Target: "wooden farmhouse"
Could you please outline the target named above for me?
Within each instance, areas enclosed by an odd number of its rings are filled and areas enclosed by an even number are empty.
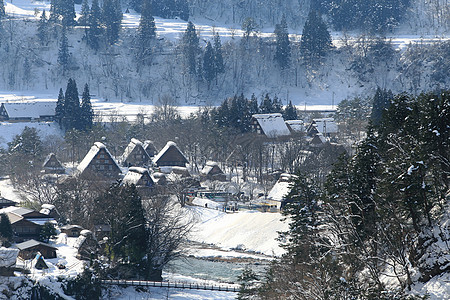
[[[279,113],[272,113],[268,114],[256,114],[252,115],[252,119],[251,124],[253,131],[261,135],[265,135],[268,138],[276,138],[290,135],[290,132],[281,114]]]
[[[201,179],[206,180],[211,180],[226,181],[226,176],[219,166],[218,163],[212,161],[208,161],[203,169],[201,170],[200,175]]]
[[[104,144],[96,141],[84,158],[80,163],[77,168],[80,175],[86,177],[94,179],[103,180],[114,180],[118,178],[121,173],[121,171],[118,165]]]
[[[57,156],[53,153],[50,153],[46,158],[43,164],[43,169],[46,174],[63,174],[65,173],[65,169],[60,162],[56,157]]]
[[[0,105],[0,121],[18,122],[39,121],[50,121],[54,120],[55,115],[56,101],[49,102],[51,101],[43,102],[45,101],[21,101],[19,102],[5,102]]]
[[[69,237],[79,237],[81,232],[83,229],[81,226],[77,225],[67,225],[60,227],[61,232],[66,234]]]
[[[155,183],[151,177],[149,172],[147,169],[138,167],[131,167],[125,176],[123,180],[123,184],[133,184],[138,187],[145,187],[150,188],[154,187]]]
[[[154,144],[151,140],[146,140],[143,145],[144,149],[150,157],[154,157],[157,153],[157,150]]]
[[[183,154],[174,142],[169,141],[161,151],[154,157],[153,162],[159,167],[172,166],[185,167],[188,162],[187,158]]]
[[[2,197],[0,193],[0,209],[7,208],[5,207],[15,206],[16,204],[17,203],[13,201]]]
[[[30,259],[34,257],[35,257],[37,252],[40,252],[43,257],[47,259],[55,258],[57,257],[56,252],[57,248],[45,243],[37,241],[32,239],[16,245],[16,246],[19,250],[19,252],[18,256],[24,259]]]
[[[139,167],[147,166],[151,162],[151,158],[144,148],[142,143],[138,140],[133,138],[126,148],[121,158],[121,162],[123,166],[128,167],[136,166]]]
[[[1,209],[0,213],[6,213],[10,221],[15,236],[14,238],[16,242],[19,242],[31,239],[38,239],[40,231],[43,225],[48,222],[55,224],[57,223],[53,218],[39,212],[29,209],[21,207],[7,207],[9,208]]]

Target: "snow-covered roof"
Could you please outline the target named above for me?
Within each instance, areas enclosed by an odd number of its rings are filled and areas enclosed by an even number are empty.
[[[22,250],[34,247],[40,245],[55,249],[56,250],[58,249],[48,244],[31,239],[32,240],[29,240],[19,244],[16,244],[16,247],[20,250]]]
[[[171,141],[168,141],[162,150],[153,158],[153,162],[156,163],[160,160],[163,155],[171,148],[173,147],[176,148],[176,149],[184,159],[187,163],[188,161],[187,159],[178,147],[175,142]]]
[[[333,118],[323,118],[319,119],[313,119],[313,123],[311,124],[317,128],[318,132],[323,134],[330,133],[337,133],[338,131],[338,127]]]
[[[11,267],[15,265],[16,263],[16,261],[19,251],[20,250],[11,248],[0,247],[0,267]]]
[[[285,122],[293,131],[298,132],[302,132],[306,131],[306,128],[304,124],[303,120],[286,120]]]
[[[130,167],[123,180],[124,183],[132,184],[137,185],[137,184],[142,177],[143,176],[144,176],[147,172],[150,177],[150,174],[148,170],[144,168],[138,167]]]
[[[123,155],[121,156],[121,160],[122,162],[126,160],[131,153],[132,153],[136,146],[138,146],[143,147],[143,143],[137,139],[133,138],[132,138],[130,142],[125,149]]]
[[[290,132],[281,114],[279,113],[273,113],[269,114],[255,114],[251,116],[256,119],[259,125],[266,136],[272,138],[290,135]]]
[[[80,163],[77,168],[77,169],[81,174],[88,167],[91,162],[101,149],[104,149],[111,158],[114,163],[118,169],[120,169],[116,162],[113,158],[111,154],[103,143],[99,142],[95,142],[93,146],[91,147],[89,151]]]
[[[268,199],[276,201],[282,201],[286,195],[290,192],[290,187],[289,189],[290,184],[289,180],[286,176],[282,176],[288,174],[283,174],[270,191],[267,197]]]
[[[39,118],[43,116],[54,116],[55,114],[56,102],[54,101],[49,102],[39,101],[38,102],[34,101],[22,101],[20,102],[8,102],[2,103],[10,119],[11,118],[28,118],[35,119]]]
[[[207,161],[206,165],[205,166],[201,171],[200,173],[204,175],[208,175],[214,168],[215,167],[220,168],[218,163],[213,161]]]
[[[51,154],[48,154],[42,165],[44,168],[55,169],[63,169],[63,167],[59,160],[57,159],[55,154],[53,153],[49,153]],[[59,166],[49,166],[47,165],[51,159],[55,159],[59,164]]]

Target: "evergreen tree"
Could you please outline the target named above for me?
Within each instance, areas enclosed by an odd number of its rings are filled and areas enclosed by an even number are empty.
[[[59,92],[55,110],[55,118],[58,123],[59,123],[60,127],[61,129],[63,125],[63,121],[65,114],[65,101],[63,89],[61,88]]]
[[[55,226],[51,223],[50,222],[46,222],[42,227],[39,233],[39,240],[43,242],[48,243],[50,239],[56,237],[57,233]]]
[[[69,78],[65,94],[64,115],[63,123],[66,130],[80,129],[81,122],[80,113],[81,113],[80,104],[78,93],[78,91],[75,80]]]
[[[38,32],[37,35],[41,45],[46,45],[48,40],[48,33],[49,27],[45,9],[44,9],[39,20],[37,31]]]
[[[284,14],[280,24],[275,25],[276,46],[276,50],[274,59],[279,65],[283,69],[288,68],[290,60],[291,52],[288,30],[286,20]]]
[[[240,300],[254,299],[255,294],[256,294],[258,289],[257,285],[259,281],[259,278],[255,272],[247,266],[246,266],[241,275],[238,276],[238,282],[240,283],[240,287],[237,299]]]
[[[189,19],[189,4],[187,0],[175,0],[175,4],[176,10],[174,14],[174,17],[177,16],[181,19],[185,21],[188,21]]]
[[[58,21],[59,20],[61,15],[62,15],[62,4],[63,0],[51,0],[50,9],[50,14],[49,21],[54,22]]]
[[[208,90],[212,80],[213,80],[216,74],[215,70],[214,51],[212,46],[210,42],[208,40],[205,50],[203,58],[203,76],[206,81],[207,81],[208,85]]]
[[[7,244],[13,240],[13,230],[10,221],[8,217],[5,213],[1,213],[0,216],[0,239],[2,239],[3,238],[7,243],[5,244]],[[7,245],[3,245],[7,247],[9,246]]]
[[[216,79],[216,85],[217,83],[217,75],[225,72],[223,57],[222,52],[222,47],[220,37],[218,33],[217,32],[214,36],[214,43],[213,47],[214,57],[214,68]]]
[[[260,113],[259,112],[258,101],[256,96],[254,95],[256,94],[252,94],[249,104],[249,112],[251,115]]]
[[[31,160],[38,158],[42,156],[43,148],[42,142],[39,136],[36,128],[31,128],[26,126],[20,135],[16,135],[12,141],[8,143],[8,152],[11,154],[18,154]]]
[[[92,2],[91,9],[89,15],[89,27],[86,34],[87,42],[87,43],[93,50],[97,51],[100,47],[100,38],[102,34],[103,30],[101,23],[101,11],[100,9],[98,0],[93,0]]]
[[[298,118],[297,110],[294,105],[293,107],[291,100],[285,108],[283,112],[283,116],[284,120],[297,120]]]
[[[58,53],[58,64],[62,67],[63,73],[64,75],[67,70],[68,70],[70,57],[68,41],[66,33],[66,28],[64,25],[62,28],[60,45]]]
[[[272,104],[273,107],[272,112],[275,113],[282,113],[283,111],[283,106],[281,101],[275,94]]]
[[[6,12],[3,0],[0,0],[0,20],[4,19],[6,16]]]
[[[185,60],[185,64],[190,74],[197,74],[198,56],[200,51],[199,46],[199,38],[196,31],[194,24],[190,21],[189,21],[185,32],[183,38],[182,42],[183,50]]]
[[[375,95],[373,99],[373,104],[372,108],[371,117],[372,124],[376,126],[380,124],[382,117],[383,112],[387,109],[389,108],[390,102],[390,101],[393,97],[393,95],[391,91],[382,90],[379,86],[376,91]]]
[[[80,129],[85,130],[91,129],[93,125],[93,111],[90,98],[91,99],[89,91],[89,87],[88,84],[85,84],[82,96],[81,110],[80,114],[81,124]]]
[[[156,34],[156,28],[153,16],[151,11],[150,0],[145,0],[142,5],[141,16],[139,26],[137,30],[138,54],[139,63],[148,64],[151,53],[151,43],[155,40]]]
[[[83,0],[82,4],[80,18],[79,16],[78,22],[80,26],[86,26],[89,24],[89,20],[90,10],[88,0]]]
[[[324,57],[331,47],[332,45],[331,37],[329,32],[327,26],[320,16],[314,11],[310,11],[308,17],[304,26],[301,39],[300,48],[303,58],[308,64],[312,64],[317,62],[323,57]]]
[[[269,113],[273,112],[274,108],[273,107],[273,103],[269,96],[269,94],[266,94],[261,103],[259,107],[259,108],[260,113]]]
[[[122,14],[119,2],[116,0],[104,0],[102,10],[102,19],[106,29],[105,33],[106,37],[106,41],[111,45],[115,44],[118,41],[121,24],[122,18]]]
[[[60,13],[62,17],[62,22],[63,26],[70,27],[75,25],[76,24],[75,17],[76,17],[74,0],[61,0],[60,4],[61,6],[61,11]]]

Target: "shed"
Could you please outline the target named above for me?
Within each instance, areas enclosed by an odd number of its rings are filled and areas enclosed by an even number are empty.
[[[37,253],[35,257],[32,262],[32,267],[40,270],[44,269],[48,269],[48,265],[45,263],[44,258],[40,253]]]
[[[19,253],[18,256],[24,259],[30,259],[35,256],[36,253],[39,252],[41,253],[43,257],[47,259],[56,258],[57,256],[56,254],[57,248],[54,247],[48,244],[31,239],[22,243],[20,243],[16,245],[17,249],[19,249]]]

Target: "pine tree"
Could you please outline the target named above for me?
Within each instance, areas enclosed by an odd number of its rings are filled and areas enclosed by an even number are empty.
[[[314,11],[310,11],[308,17],[304,26],[301,39],[300,48],[303,58],[307,64],[313,64],[318,62],[323,57],[324,57],[331,47],[332,45],[331,37],[329,32],[327,26],[320,16]]]
[[[214,79],[215,75],[214,51],[212,46],[210,42],[208,40],[205,50],[203,58],[203,76],[206,81],[207,81],[208,85],[208,89],[209,89],[211,81]]]
[[[37,31],[38,31],[37,35],[41,45],[46,45],[48,40],[48,31],[49,27],[45,9],[44,9],[41,15],[38,25]]]
[[[63,89],[61,88],[59,92],[59,93],[55,110],[55,118],[58,123],[59,123],[61,129],[63,125],[63,120],[65,116],[65,101]]]
[[[80,115],[81,123],[81,129],[84,130],[88,130],[92,128],[93,124],[93,111],[90,98],[91,99],[89,91],[89,87],[87,83],[85,85],[82,96],[81,111]]]
[[[256,94],[252,94],[249,104],[249,112],[251,115],[260,113],[259,112],[258,101],[256,96],[254,95]]]
[[[42,227],[39,233],[39,240],[43,242],[48,243],[50,239],[56,237],[57,233],[55,226],[51,223],[50,222],[46,222]]]
[[[220,37],[218,33],[217,32],[214,36],[214,43],[213,47],[214,57],[214,68],[216,80],[216,85],[217,83],[217,78],[218,74],[226,72],[225,71],[223,58],[222,51],[222,47]]]
[[[68,47],[69,47],[66,32],[66,28],[64,25],[62,28],[60,45],[58,53],[58,64],[62,67],[63,73],[64,75],[67,70],[68,70],[69,64],[70,55]]]
[[[286,20],[284,14],[280,24],[276,25],[275,29],[276,43],[276,50],[274,58],[282,69],[288,68],[290,60],[291,52],[288,30]]]
[[[182,40],[183,46],[183,51],[185,59],[185,64],[190,74],[197,74],[198,56],[200,51],[199,46],[199,38],[196,32],[194,24],[190,21],[189,21],[185,32]]]
[[[138,53],[139,64],[141,63],[148,64],[151,53],[151,43],[155,40],[156,34],[156,28],[153,16],[151,11],[150,0],[145,0],[142,5],[140,22],[137,31]]]
[[[100,47],[100,38],[102,34],[103,30],[102,26],[101,25],[101,11],[100,9],[98,0],[93,0],[92,2],[91,9],[89,15],[89,22],[88,20],[89,27],[86,34],[87,42],[90,47],[94,50],[97,51]]]
[[[254,299],[254,297],[257,292],[258,288],[259,278],[255,272],[247,266],[246,266],[241,275],[238,276],[238,282],[240,283],[240,287],[237,299],[240,300]]]
[[[63,0],[51,0],[50,13],[49,21],[53,22],[57,22],[60,18],[62,15],[62,10]]]
[[[75,80],[69,78],[65,94],[64,115],[63,123],[66,130],[79,129],[81,124],[80,111],[80,103],[78,93],[78,91]]]

